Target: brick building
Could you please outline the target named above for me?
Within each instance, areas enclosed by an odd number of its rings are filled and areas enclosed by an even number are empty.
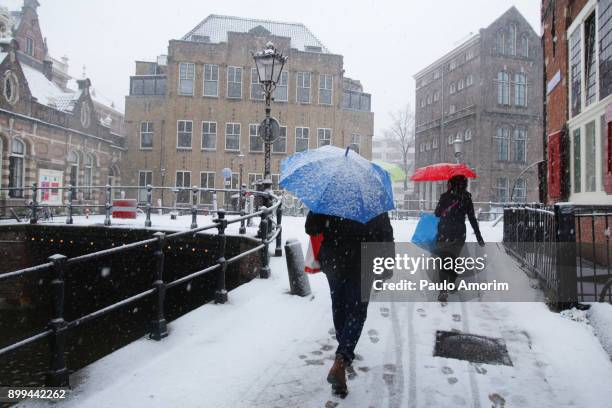
[[[126,119],[129,160],[124,161],[122,169],[126,183],[143,185],[223,187],[222,168],[232,169],[231,187],[238,188],[239,154],[244,154],[244,183],[252,187],[255,181],[262,178],[264,164],[263,143],[257,135],[257,127],[264,117],[264,99],[251,53],[263,49],[269,40],[289,58],[275,93],[271,111],[281,124],[281,137],[272,146],[272,182],[277,187],[281,160],[294,152],[329,144],[343,146],[356,142],[362,155],[371,159],[371,140],[373,133],[373,114],[370,108],[370,95],[363,92],[361,82],[344,77],[343,56],[331,53],[303,24],[287,23],[210,15],[181,39],[169,41],[167,56],[161,56],[152,62],[137,61],[135,75],[130,78],[130,94],[126,98]],[[189,194],[177,194],[178,206],[191,204]],[[198,205],[210,205],[212,194],[202,193],[198,200]],[[163,198],[165,206],[173,204],[174,195],[166,193]],[[144,200],[146,195],[142,189],[138,199]],[[162,197],[156,194],[154,200]]]
[[[521,201],[538,201],[538,176],[536,166],[528,167],[542,159],[542,55],[540,37],[514,6],[488,26],[481,29],[451,51],[414,75],[416,82],[416,167],[441,162],[455,162],[453,142],[457,137],[463,141],[463,154],[460,158],[478,173],[478,178],[469,182],[474,201],[494,202]],[[445,183],[415,183],[420,198],[435,203],[440,193],[446,189]]]
[[[10,11],[4,6],[0,7],[0,182],[2,188],[14,188],[0,191],[0,200],[3,205],[22,205],[32,199],[30,185],[35,182],[42,186],[64,185],[71,184],[84,187],[79,190],[77,198],[84,203],[95,203],[100,197],[86,186],[119,183],[119,162],[123,153],[123,136],[112,131],[109,123],[102,120],[90,90],[91,83],[89,79],[78,80],[76,91],[69,88],[70,77],[62,66],[54,66],[54,59],[49,56],[46,43],[41,33],[37,11],[39,4],[36,0],[25,0],[20,10]],[[42,204],[61,204],[64,200],[60,191],[56,190],[40,191],[38,199]]]
[[[547,198],[550,203],[568,200],[577,204],[612,204],[612,18],[612,0],[543,0],[542,13],[544,60],[546,87],[545,140],[547,163]]]

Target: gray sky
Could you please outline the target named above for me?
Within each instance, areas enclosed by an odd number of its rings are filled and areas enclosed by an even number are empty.
[[[245,0],[208,1],[196,0],[40,0],[39,12],[41,28],[47,39],[51,54],[57,58],[67,54],[70,60],[70,74],[80,78],[83,65],[98,92],[111,99],[121,108],[124,104],[124,97],[128,91],[129,75],[133,74],[135,59],[152,60],[159,54],[166,53],[168,40],[181,37],[209,14],[221,14],[304,23],[332,52],[343,55],[346,75],[361,80],[366,92],[373,93],[372,107],[375,113],[375,135],[380,135],[389,124],[389,112],[400,108],[408,102],[414,106],[414,82],[412,75],[451,49],[470,33],[486,26],[514,4],[539,34],[540,30],[539,15],[540,1],[536,0],[376,0],[311,0],[307,2],[286,0],[251,1]],[[18,0],[0,0],[0,4],[13,4]]]

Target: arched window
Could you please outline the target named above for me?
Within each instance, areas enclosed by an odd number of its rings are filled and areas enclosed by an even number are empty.
[[[69,167],[69,184],[73,186],[78,186],[79,162],[79,157],[77,153],[73,151],[70,151],[67,156],[67,160]]]
[[[526,91],[527,85],[526,81],[526,77],[524,73],[516,73],[515,76],[515,105],[524,107],[527,106]]]
[[[499,54],[504,54],[506,45],[505,42],[506,42],[506,38],[505,33],[503,29],[501,29],[497,32],[496,37],[496,52]]]
[[[95,162],[93,156],[89,154],[85,155],[84,170],[84,183],[85,187],[84,194],[84,199],[88,200],[92,199],[92,189],[91,187],[93,183],[93,169]]]
[[[515,140],[514,161],[522,163],[526,162],[526,130],[522,128],[517,128],[519,129],[515,129],[514,136],[515,134]]]
[[[468,141],[472,139],[472,131],[469,127],[467,130],[466,128],[464,139],[466,141]]]
[[[9,158],[9,189],[9,197],[14,198],[23,198],[23,190],[25,173],[24,164],[24,160],[26,152],[26,147],[24,142],[18,139],[13,139],[11,145],[11,154]]]
[[[470,74],[466,77],[466,87],[471,86],[473,83],[473,76],[474,75]]]
[[[497,161],[509,161],[509,156],[510,132],[507,127],[498,127],[495,136],[497,148]]]
[[[456,86],[454,82],[451,82],[450,85],[449,93],[452,94],[454,94],[456,91]]]
[[[459,91],[463,89],[464,87],[464,81],[463,79],[459,79],[459,81],[457,83],[457,90]]]
[[[19,97],[19,83],[16,75],[11,71],[7,71],[4,75],[3,92],[5,99],[12,105],[18,101]]]
[[[428,105],[432,103],[432,96],[430,93],[427,97],[427,103]]]
[[[523,34],[521,37],[519,49],[519,54],[524,57],[529,57],[529,39],[527,35]]]
[[[504,71],[500,71],[497,78],[498,86],[498,103],[502,105],[509,105],[509,92],[510,90],[509,77],[508,73]]]
[[[508,44],[507,53],[511,55],[516,55],[517,35],[517,28],[515,24],[511,24],[509,27]]]
[[[440,93],[439,91],[435,91],[433,95],[433,102],[435,102],[439,101],[440,97]]]

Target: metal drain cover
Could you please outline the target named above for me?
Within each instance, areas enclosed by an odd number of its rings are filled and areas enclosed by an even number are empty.
[[[436,331],[436,342],[434,352],[434,356],[464,360],[476,363],[497,364],[501,364],[511,366],[513,365],[508,354],[505,342],[501,339],[459,332]]]

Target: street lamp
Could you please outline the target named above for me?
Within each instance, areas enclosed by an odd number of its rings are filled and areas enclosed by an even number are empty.
[[[280,125],[278,121],[270,115],[271,107],[272,94],[281,76],[282,71],[288,57],[284,56],[277,50],[272,42],[268,42],[265,49],[252,54],[254,59],[260,83],[263,89],[265,97],[265,112],[266,116],[259,128],[259,136],[263,139],[265,147],[264,170],[264,179],[262,182],[265,190],[271,188],[271,173],[270,169],[271,153],[271,145],[278,137],[280,133]]]
[[[463,141],[461,137],[460,137],[458,133],[453,141],[453,144],[454,152],[456,163],[460,163],[461,161],[461,157],[463,150]]]
[[[243,186],[243,177],[244,159],[245,155],[241,152],[238,156],[239,166],[239,190],[238,205],[238,209],[240,213],[240,217],[244,215],[243,204],[243,193],[244,195]],[[246,233],[246,229],[244,219],[240,223],[239,233],[242,234]]]
[[[165,180],[166,170],[165,168],[161,168],[160,172],[161,174],[161,185],[162,189],[161,190],[161,195],[162,205],[163,207],[164,199],[164,184]]]

